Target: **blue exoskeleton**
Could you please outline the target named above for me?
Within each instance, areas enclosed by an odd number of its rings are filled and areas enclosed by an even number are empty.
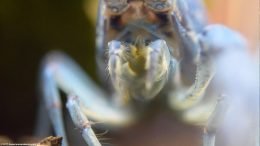
[[[41,70],[41,82],[44,99],[48,109],[52,124],[57,135],[63,136],[63,146],[68,145],[63,123],[61,108],[61,101],[58,88],[68,95],[67,102],[67,108],[73,121],[78,128],[82,130],[82,135],[89,146],[101,146],[91,127],[88,118],[96,122],[102,121],[109,128],[126,126],[136,121],[149,106],[144,105],[156,98],[162,98],[167,100],[168,105],[172,110],[177,111],[180,119],[191,124],[205,124],[203,146],[215,146],[215,138],[217,128],[230,124],[232,120],[223,117],[232,117],[228,109],[232,109],[234,103],[243,101],[244,97],[250,96],[253,101],[256,97],[257,82],[253,79],[255,75],[254,68],[246,51],[246,42],[238,33],[222,25],[208,25],[206,13],[203,4],[200,0],[100,0],[97,27],[96,50],[98,69],[98,73],[103,83],[103,89],[95,84],[90,79],[71,58],[60,52],[53,52],[47,55],[43,62]],[[237,134],[226,131],[227,138]],[[249,76],[249,80],[244,80],[244,76]],[[252,130],[253,136],[257,135],[256,131]],[[254,142],[258,142],[256,136]],[[212,86],[209,91],[208,86]],[[246,143],[249,146],[254,145]]]

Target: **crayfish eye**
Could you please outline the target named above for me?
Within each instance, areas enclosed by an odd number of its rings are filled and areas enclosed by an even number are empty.
[[[129,7],[129,5],[127,1],[128,0],[105,0],[105,4],[109,12],[113,15],[119,15],[126,11]]]
[[[144,0],[144,2],[145,6],[155,12],[159,12],[158,13],[162,12],[166,12],[171,10],[172,9],[171,2],[170,4],[169,0],[155,0],[157,1],[153,0]]]

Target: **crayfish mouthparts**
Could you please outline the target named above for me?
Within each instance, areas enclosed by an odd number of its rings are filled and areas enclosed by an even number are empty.
[[[110,77],[114,87],[118,92],[124,96],[132,97],[139,99],[150,99],[156,96],[161,90],[164,86],[168,78],[168,74],[170,66],[170,53],[165,41],[161,40],[156,40],[146,44],[144,40],[138,38],[134,43],[130,44],[126,43],[122,43],[118,41],[111,41],[109,44],[108,69]]]

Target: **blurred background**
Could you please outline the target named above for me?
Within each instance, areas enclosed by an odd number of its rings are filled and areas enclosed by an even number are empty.
[[[38,91],[37,77],[38,73],[39,65],[43,56],[50,50],[58,49],[62,50],[68,54],[78,62],[94,80],[96,80],[95,69],[95,48],[94,44],[95,36],[95,19],[97,4],[97,0],[79,0],[75,1],[69,0],[0,0],[0,135],[4,135],[19,141],[20,137],[31,136],[33,133],[37,110],[39,96]],[[206,5],[209,12],[209,17],[210,23],[222,23],[232,28],[237,30],[248,39],[250,51],[253,57],[256,52],[256,49],[259,42],[258,38],[259,30],[258,20],[259,16],[259,4],[257,0],[206,0]],[[198,144],[197,138],[190,139]],[[198,133],[199,130],[195,128],[193,133]],[[172,134],[168,137],[164,137],[171,140]],[[141,126],[136,126],[140,129],[144,128]],[[172,130],[182,131],[177,128]],[[121,138],[125,135],[122,133]],[[185,126],[189,129],[193,128]],[[163,113],[159,118],[164,115]]]

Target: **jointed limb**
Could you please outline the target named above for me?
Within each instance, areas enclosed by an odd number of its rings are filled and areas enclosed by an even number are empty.
[[[176,14],[177,18],[185,29],[195,31],[198,33],[199,32],[207,25],[207,18],[203,2],[202,0],[173,0],[173,12]]]
[[[96,136],[94,132],[91,127],[91,123],[90,122],[80,108],[80,104],[79,99],[75,96],[69,96],[67,104],[66,104],[69,111],[71,117],[75,125],[81,130],[83,138],[84,138],[88,145],[89,146],[101,146],[101,145]]]
[[[58,88],[54,80],[53,81],[52,73],[49,71],[45,70],[45,68],[44,67],[45,72],[40,72],[42,73],[41,80],[40,78],[43,91],[42,92],[46,107],[48,111],[51,122],[54,126],[54,130],[56,134],[63,137],[63,146],[68,146],[68,143],[66,133],[64,128],[64,124],[62,114],[62,107],[59,93]],[[43,125],[39,125],[37,126],[41,126]],[[43,114],[45,113],[40,113]]]
[[[43,97],[49,111],[51,121],[55,129],[54,129],[56,134],[62,136],[64,140],[62,145],[67,146],[67,140],[64,128],[61,107],[62,106],[60,97],[58,89],[60,89],[68,95],[72,94],[77,95],[82,103],[82,109],[85,114],[90,118],[96,121],[100,121],[104,122],[109,125],[123,125],[127,124],[132,121],[133,117],[130,110],[126,107],[122,108],[122,109],[110,102],[108,100],[104,93],[100,90],[98,88],[88,77],[84,75],[83,71],[67,56],[64,54],[55,52],[48,55],[43,63],[42,69],[41,80],[42,87],[43,91]]]
[[[212,62],[210,58],[206,56],[201,55],[201,56],[197,64],[196,74],[194,83],[188,89],[186,88],[181,87],[176,90],[169,95],[170,103],[172,108],[179,110],[185,110],[190,108],[199,102],[202,98],[204,94],[207,87],[208,87],[209,83],[213,77],[214,73],[214,70],[212,66]]]
[[[248,130],[251,132],[256,129],[248,129],[240,130],[244,126],[248,128],[245,123],[251,120],[250,119],[244,120],[243,114],[239,114],[239,117],[231,118],[237,115],[237,110],[231,114],[231,107],[239,108],[239,110],[246,108],[236,103],[239,103],[247,98],[258,98],[255,94],[255,81],[250,80],[254,78],[253,68],[251,68],[251,64],[249,63],[249,59],[245,51],[246,46],[244,40],[240,35],[233,31],[223,26],[219,25],[212,25],[205,28],[205,32],[202,33],[200,39],[202,46],[202,52],[214,60],[214,65],[216,72],[215,76],[214,85],[216,85],[215,89],[221,93],[227,94],[227,96],[224,100],[219,102],[214,111],[210,117],[208,122],[206,126],[204,138],[204,146],[215,146],[215,138],[216,130],[225,131],[223,134],[228,140],[239,137],[241,138],[239,139],[227,144],[230,145],[250,145],[250,139],[244,139],[247,136],[244,133],[248,132]],[[232,130],[229,125],[240,125],[237,128],[239,132],[234,132],[234,127]],[[242,139],[248,144],[239,144],[240,139]],[[243,79],[248,75],[248,81]],[[228,106],[230,112],[226,112]],[[246,86],[249,86],[253,85],[251,89]],[[237,68],[235,64],[240,65]],[[229,38],[226,40],[222,38]]]
[[[202,51],[199,42],[198,32],[201,32],[201,29],[206,25],[197,23],[199,17],[190,18],[194,10],[187,15],[178,16],[178,12],[184,14],[183,12],[188,11],[185,6],[185,2],[180,1],[176,0],[174,4],[178,6],[178,9],[174,11],[172,18],[173,29],[176,36],[179,48],[181,51],[183,56],[182,61],[185,64],[181,64],[177,69],[176,74],[181,74],[177,80],[182,76],[186,77],[191,75],[186,73],[192,69],[188,68],[191,66],[196,66],[195,77],[193,84],[189,87],[182,85],[182,81],[178,82],[174,81],[174,83],[176,90],[172,91],[169,95],[170,104],[174,109],[183,111],[190,108],[198,103],[202,98],[207,87],[214,75],[214,71],[213,64],[211,56],[209,56]],[[191,29],[185,25],[189,25],[199,27],[196,29]],[[185,70],[184,75],[180,70]],[[182,21],[187,21],[186,23]]]
[[[192,55],[196,58],[191,59],[196,63],[197,70],[196,68],[196,73],[195,80],[191,87],[187,88],[180,87],[170,95],[170,99],[171,105],[174,109],[181,110],[185,110],[197,104],[202,98],[206,89],[214,74],[216,69],[215,68],[216,60],[219,60],[218,55],[219,51],[226,52],[227,50],[231,50],[235,47],[239,48],[245,48],[244,41],[239,35],[234,32],[222,26],[218,25],[208,26],[201,34],[197,34],[197,36],[190,36],[187,30],[182,30],[184,29],[178,21],[174,18],[174,27],[176,27],[176,33],[180,38],[180,43],[183,48],[189,48],[189,46],[197,47],[200,51],[197,58],[196,55]],[[223,37],[229,37],[229,40],[224,40]],[[190,53],[193,54],[195,53]]]
[[[226,99],[219,99],[214,111],[212,113],[204,130],[203,142],[203,146],[215,146],[215,142],[216,132],[219,127],[219,126],[223,120],[225,114],[228,107],[227,103],[228,102],[224,100]]]
[[[259,131],[259,122],[257,123],[259,120],[259,80],[257,80],[259,73],[259,68],[254,63],[252,58],[248,52],[246,51],[247,47],[243,38],[237,33],[223,26],[219,25],[213,25],[207,27],[200,40],[204,43],[204,48],[212,51],[211,55],[215,58],[216,70],[216,74],[215,79],[217,86],[224,93],[228,95],[227,100],[229,106],[229,110],[226,114],[224,119],[219,129],[219,134],[226,138],[222,145],[233,146],[242,146],[249,145],[247,146],[260,145],[256,142],[259,137],[256,131]]]

